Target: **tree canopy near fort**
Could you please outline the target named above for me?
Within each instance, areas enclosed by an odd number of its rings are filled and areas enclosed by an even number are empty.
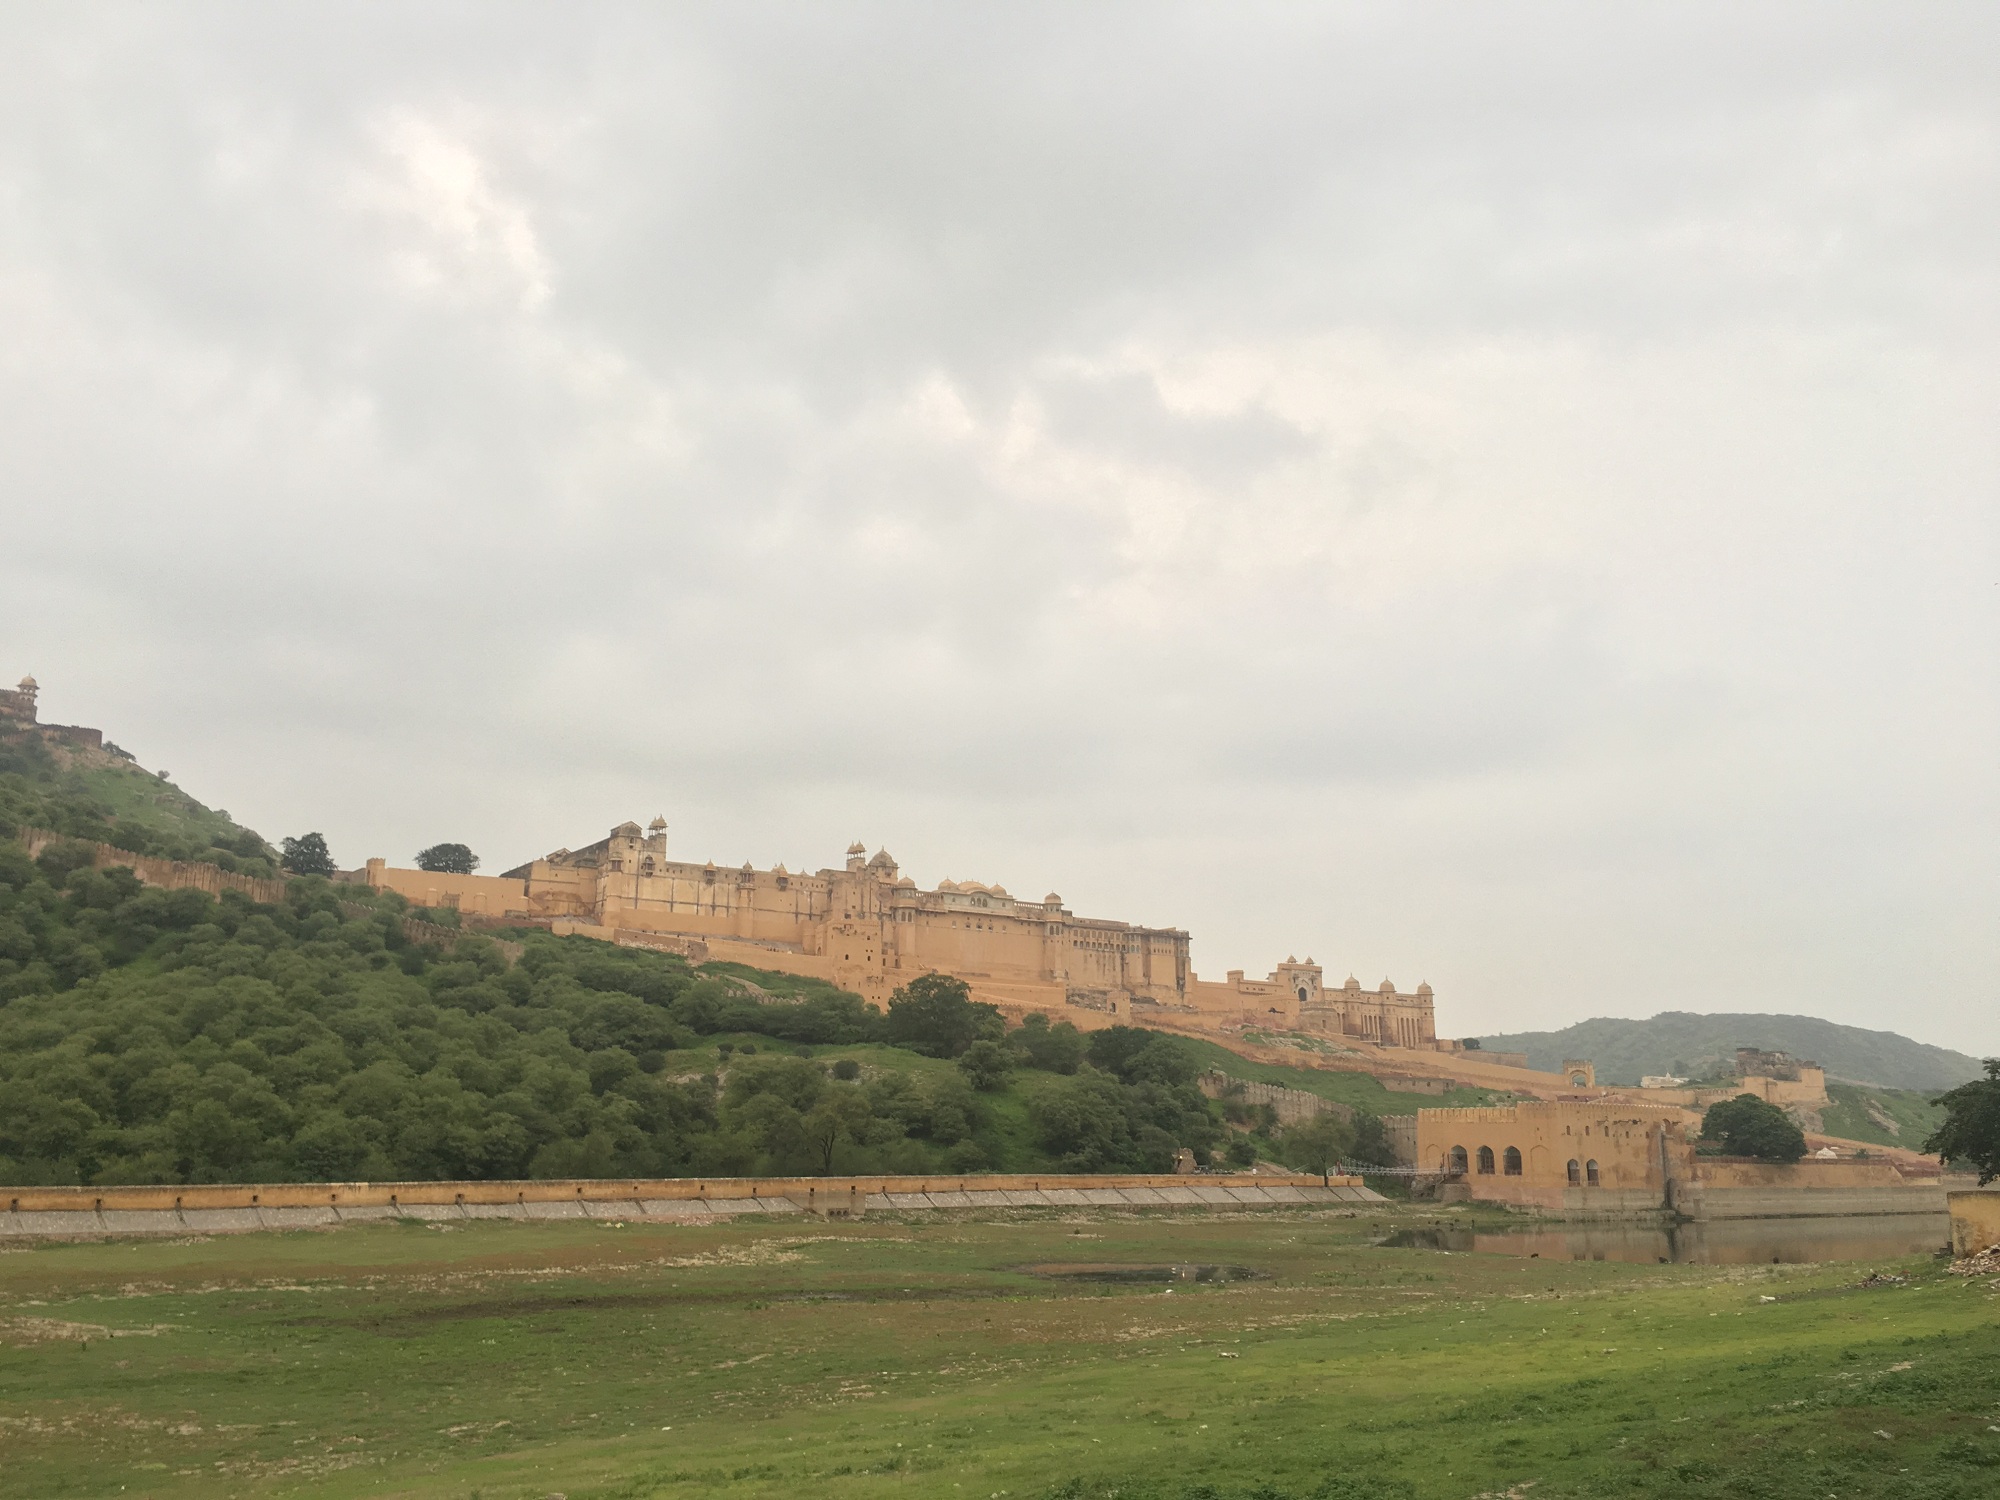
[[[312,880],[294,881],[282,906],[143,887],[127,869],[92,869],[81,846],[57,844],[32,861],[17,846],[0,848],[0,1174],[21,1184],[977,1170],[988,1166],[1165,1171],[1183,1147],[1205,1157],[1224,1132],[1216,1110],[1192,1083],[1198,1065],[1177,1040],[1123,1028],[1086,1040],[1065,1022],[1016,1029],[1002,1064],[983,1051],[970,1071],[942,1059],[1000,1039],[997,1019],[948,982],[899,996],[889,1016],[828,985],[802,980],[780,995],[658,955],[532,932],[512,968],[492,941],[468,935],[447,953],[406,939],[400,899]],[[868,1046],[851,1069],[801,1053]]]
[[[1807,1144],[1802,1130],[1783,1110],[1754,1095],[1746,1093],[1711,1106],[1704,1117],[1701,1140],[1720,1144],[1726,1153],[1776,1162],[1795,1162],[1804,1156]]]

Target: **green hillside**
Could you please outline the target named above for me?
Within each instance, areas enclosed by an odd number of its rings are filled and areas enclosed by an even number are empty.
[[[1345,1098],[1371,1113],[1411,1106],[1369,1078],[1264,1068],[1198,1043],[1126,1026],[1089,1034],[1039,1016],[1012,1030],[950,980],[916,980],[886,1014],[823,982],[518,929],[518,962],[487,936],[462,936],[448,949],[411,940],[399,896],[295,879],[281,904],[143,887],[128,869],[93,869],[81,844],[57,843],[33,861],[13,842],[0,843],[0,1179],[13,1184],[970,1172],[989,1170],[1167,1171],[1181,1149],[1242,1164],[1308,1145],[1273,1130],[1260,1114],[1206,1100],[1195,1080],[1212,1063]],[[1350,1143],[1358,1160],[1380,1142],[1358,1119]]]
[[[1391,1091],[1369,1074],[1286,1067],[1248,1059],[1217,1043],[1183,1037],[1182,1042],[1200,1058],[1204,1066],[1241,1080],[1270,1083],[1306,1092],[1377,1115],[1413,1114],[1421,1108],[1449,1106],[1483,1106],[1515,1097],[1473,1087],[1454,1087],[1441,1096]]]
[[[1930,1094],[1896,1089],[1877,1089],[1848,1083],[1829,1083],[1830,1104],[1819,1112],[1825,1134],[1920,1151],[1926,1138],[1943,1123],[1945,1113]]]
[[[22,826],[44,828],[75,838],[104,842],[139,854],[212,863],[241,874],[266,875],[276,873],[277,853],[260,835],[235,823],[226,812],[214,810],[115,750],[99,752],[47,744],[33,733],[0,740],[0,838],[12,838]]]
[[[1944,1090],[1982,1075],[1978,1058],[1912,1040],[1892,1032],[1868,1030],[1798,1015],[1665,1012],[1646,1020],[1596,1018],[1556,1031],[1482,1037],[1488,1049],[1526,1052],[1533,1067],[1554,1070],[1566,1058],[1590,1058],[1604,1083],[1634,1084],[1650,1073],[1706,1078],[1729,1070],[1738,1046],[1756,1046],[1819,1062],[1833,1078],[1901,1090]]]

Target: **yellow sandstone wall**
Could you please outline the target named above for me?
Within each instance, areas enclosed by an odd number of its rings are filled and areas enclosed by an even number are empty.
[[[1532,1101],[1499,1107],[1423,1109],[1417,1113],[1417,1163],[1421,1171],[1449,1174],[1457,1170],[1457,1152],[1464,1152],[1464,1182],[1473,1198],[1552,1209],[1587,1207],[1594,1196],[1617,1195],[1606,1203],[1666,1205],[1669,1171],[1692,1157],[1682,1135],[1679,1110],[1611,1099],[1588,1101]],[[1509,1152],[1518,1153],[1518,1170],[1509,1172]]]
[[[1965,1258],[2000,1245],[2000,1189],[1953,1191],[1947,1197],[1951,1217],[1952,1251],[1957,1258]]]
[[[370,859],[363,873],[370,888],[392,890],[416,905],[427,907],[455,907],[461,912],[497,918],[532,915],[525,881],[490,876],[449,874],[389,868],[382,860]]]
[[[1149,1174],[1082,1175],[1053,1173],[775,1178],[534,1180],[530,1181],[325,1183],[3,1188],[0,1196],[11,1212],[91,1211],[305,1207],[539,1203],[578,1201],[729,1199],[847,1194],[1036,1191],[1187,1187],[1192,1179],[1183,1175]],[[1260,1173],[1203,1180],[1217,1184],[1268,1187],[1322,1186],[1317,1175]],[[1360,1177],[1332,1176],[1327,1186],[1363,1187]]]

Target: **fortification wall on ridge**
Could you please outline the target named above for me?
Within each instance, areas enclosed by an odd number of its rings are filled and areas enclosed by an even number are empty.
[[[224,891],[236,891],[261,904],[276,904],[284,901],[287,881],[282,878],[251,877],[229,872],[209,863],[170,860],[136,854],[101,842],[73,840],[49,830],[25,827],[20,835],[30,857],[37,857],[53,843],[84,843],[91,851],[94,868],[129,867],[142,883],[164,889],[194,889],[217,895]]]

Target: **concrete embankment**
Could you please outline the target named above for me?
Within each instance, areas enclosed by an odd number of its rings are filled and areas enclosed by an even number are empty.
[[[871,1212],[1033,1208],[1130,1208],[1202,1211],[1376,1203],[1385,1201],[1356,1178],[1250,1175],[1235,1177],[1022,1175],[981,1176],[311,1184],[74,1188],[0,1188],[0,1238],[63,1238],[323,1228],[404,1218],[437,1221],[488,1219],[645,1221],[695,1224],[760,1213],[851,1218]]]
[[[1697,1158],[1692,1176],[1669,1182],[1668,1203],[1675,1212],[1691,1220],[1755,1219],[1801,1217],[1843,1217],[1944,1213],[1947,1195],[1939,1177],[1909,1178],[1890,1163],[1869,1161],[1805,1161],[1791,1165]]]

